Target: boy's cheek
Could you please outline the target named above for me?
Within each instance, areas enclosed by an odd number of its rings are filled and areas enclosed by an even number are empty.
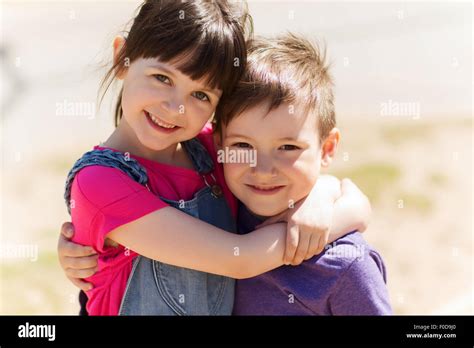
[[[307,196],[311,191],[313,187],[316,183],[319,175],[319,170],[309,167],[304,170],[296,170],[289,175],[291,185],[289,186],[291,187],[288,198],[294,201],[297,201]]]
[[[229,178],[229,180],[236,180],[242,176],[248,168],[248,164],[238,163],[227,163],[223,160],[223,167],[224,173],[226,180]]]
[[[231,191],[237,197],[242,190],[242,187],[240,187],[244,184],[242,183],[240,178],[242,174],[243,170],[238,164],[227,163],[223,163],[223,167],[225,180],[227,185]]]

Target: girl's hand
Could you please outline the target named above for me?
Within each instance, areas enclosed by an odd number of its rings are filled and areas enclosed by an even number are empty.
[[[84,281],[80,278],[86,278],[91,276],[97,272],[98,260],[98,256],[94,249],[88,246],[83,246],[70,241],[74,234],[74,226],[69,222],[64,222],[61,228],[61,232],[58,243],[58,254],[59,262],[67,278],[77,287],[84,291],[87,291],[93,288],[92,284]]]
[[[341,194],[341,187],[340,182],[337,178],[323,174],[318,180],[309,195],[295,204],[291,203],[288,210],[276,216],[267,219],[263,224],[257,227],[262,227],[277,222],[284,221],[288,223],[286,245],[284,260],[284,264],[299,265],[304,261],[323,251],[326,244],[327,244],[332,223],[334,203]]]
[[[343,179],[341,183],[337,178],[331,176],[323,175],[319,179],[308,196],[286,211],[265,221],[260,227],[283,221],[288,222],[284,264],[297,265],[323,251],[328,242],[331,242],[353,231],[364,232],[369,224],[371,212],[371,206],[369,200],[359,188],[349,179]]]
[[[304,260],[306,260],[323,251],[328,242],[332,242],[355,230],[361,232],[365,231],[369,223],[371,212],[371,206],[369,200],[357,186],[350,179],[343,179],[341,183],[336,177],[324,176],[324,180],[317,183],[307,198],[299,202],[294,209],[289,210],[290,214],[288,220],[287,240],[285,258],[286,264],[298,265]]]

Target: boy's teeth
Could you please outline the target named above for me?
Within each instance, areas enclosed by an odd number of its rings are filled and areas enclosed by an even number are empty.
[[[155,117],[150,113],[148,113],[153,122],[158,125],[164,128],[168,128],[169,129],[174,128],[177,126],[168,124],[162,122]]]

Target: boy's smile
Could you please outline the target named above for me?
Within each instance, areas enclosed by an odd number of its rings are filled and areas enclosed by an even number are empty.
[[[252,167],[247,163],[224,163],[224,171],[227,184],[236,197],[241,201],[254,213],[261,216],[272,216],[280,213],[288,208],[292,204],[304,198],[311,190],[319,174],[321,163],[321,150],[319,141],[316,116],[312,114],[306,114],[297,110],[287,103],[282,104],[276,109],[269,111],[267,103],[262,103],[243,112],[222,129],[222,146],[237,150],[246,149],[257,150],[257,159],[256,166]]]

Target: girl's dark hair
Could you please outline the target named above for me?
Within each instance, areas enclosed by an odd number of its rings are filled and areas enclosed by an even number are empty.
[[[102,99],[116,76],[125,70],[128,64],[139,58],[156,58],[163,62],[168,62],[177,58],[186,58],[177,60],[177,68],[192,79],[197,80],[204,78],[209,87],[222,89],[224,96],[231,92],[245,69],[247,56],[246,49],[246,40],[252,35],[253,29],[252,19],[248,12],[246,3],[223,0],[216,1],[196,0],[185,1],[171,0],[146,0],[140,7],[126,38],[126,42],[113,65],[108,71],[101,84]],[[115,125],[117,126],[122,116],[121,100],[122,89],[117,100],[115,115]]]

